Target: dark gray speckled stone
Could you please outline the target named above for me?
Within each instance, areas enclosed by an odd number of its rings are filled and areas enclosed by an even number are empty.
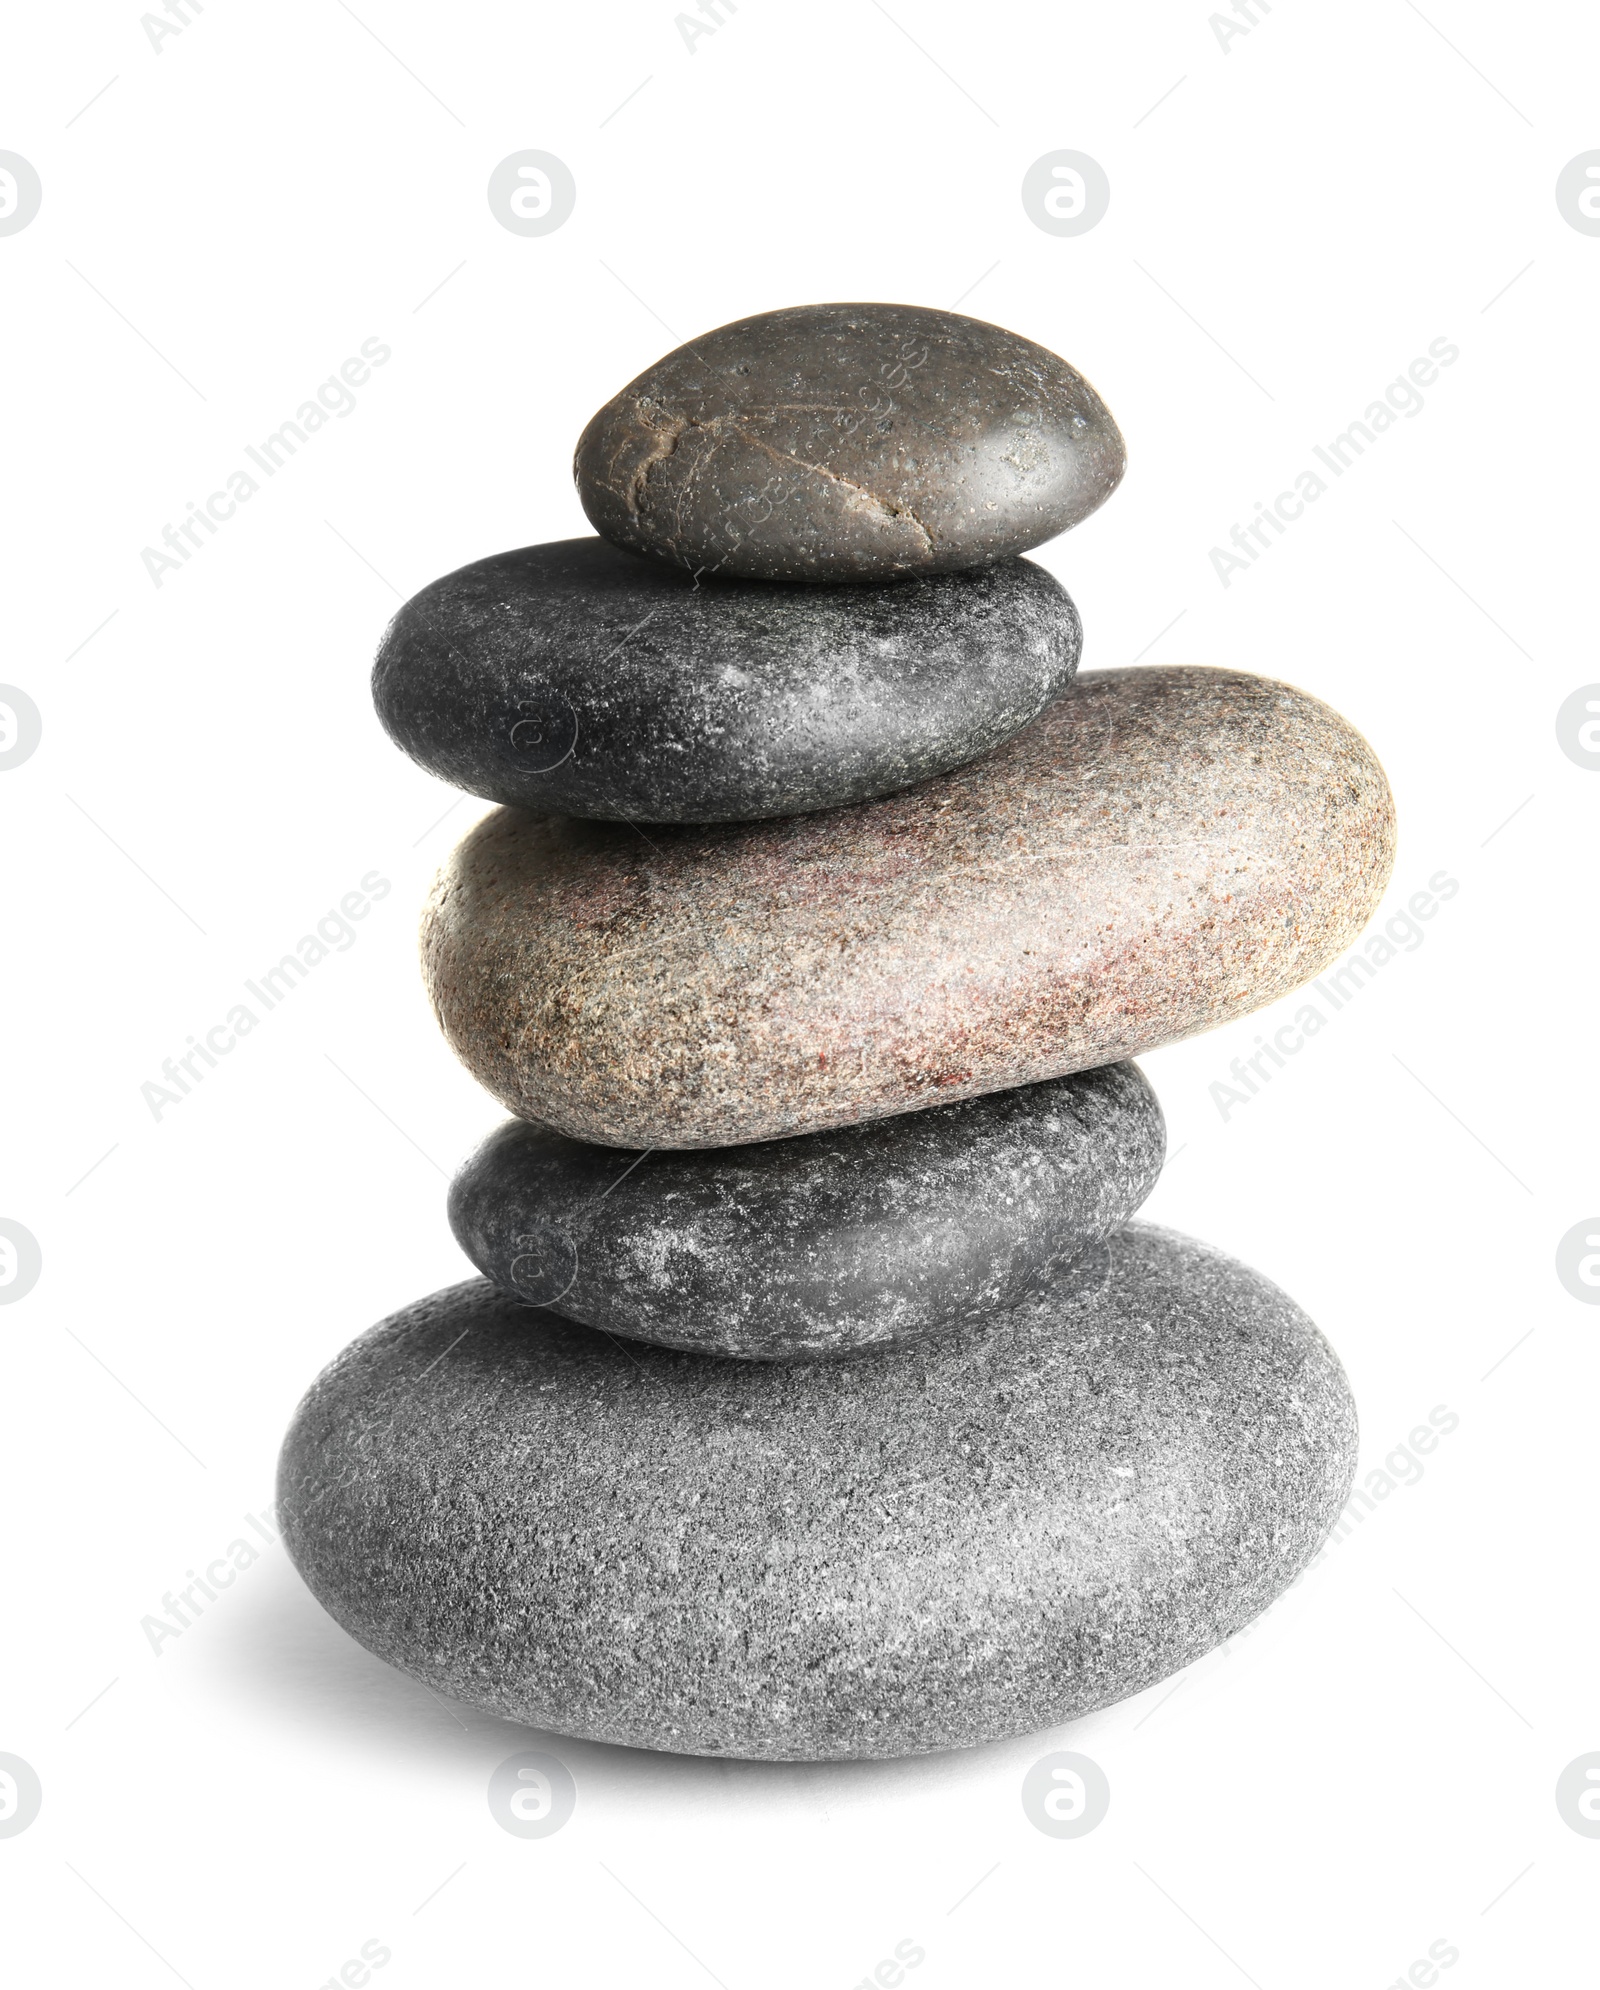
[[[830,1133],[726,1149],[632,1154],[573,1140],[548,1128],[517,1120],[497,1129],[453,1181],[449,1202],[450,1227],[476,1268],[519,1297],[616,1334],[703,1353],[782,1360],[846,1353],[984,1320],[1052,1287],[1067,1264],[1128,1220],[1155,1185],[1164,1155],[1164,1130],[1158,1101],[1135,1065],[1122,1064]]]
[[[1112,494],[1126,466],[1123,439],[1095,389],[1064,360],[1029,339],[955,312],[894,304],[841,302],[762,313],[706,333],[657,361],[598,411],[579,438],[574,469],[581,501],[595,529],[622,547],[723,576],[811,582],[874,580],[978,565],[1034,548],[1079,522]]]
[[[806,588],[701,579],[586,537],[500,553],[435,581],[402,607],[387,630],[372,672],[379,718],[399,746],[436,776],[492,801],[581,817],[675,823],[754,819],[806,812],[882,796],[959,765],[1011,738],[1072,682],[1082,633],[1073,602],[1050,573],[1028,561],[1008,560],[981,570],[870,586]]]
[[[833,1362],[761,1365],[618,1342],[473,1281],[423,1300],[357,1339],[326,1371],[298,1410],[281,1458],[277,1508],[293,1559],[324,1607],[367,1648],[446,1696],[559,1733],[679,1752],[777,1759],[890,1757],[1039,1731],[1150,1686],[1240,1629],[1281,1592],[1316,1550],[1348,1493],[1357,1445],[1355,1411],[1339,1362],[1310,1321],[1268,1281],[1203,1244],[1138,1224],[1114,1235],[1110,1283],[1090,1305],[1038,1298],[996,1324]]]

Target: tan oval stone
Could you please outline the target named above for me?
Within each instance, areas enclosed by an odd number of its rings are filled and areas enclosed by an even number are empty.
[[[641,830],[500,809],[472,830],[442,871],[423,918],[427,987],[447,1039],[475,1076],[511,1110],[579,1137],[620,1147],[708,1147],[782,1137],[917,1109],[1120,1060],[1231,1020],[1311,980],[1352,942],[1379,901],[1392,867],[1395,826],[1389,785],[1367,742],[1329,707],[1286,684],[1230,671],[1186,666],[1090,673],[1018,737],[988,756],[891,799],[780,821]]]

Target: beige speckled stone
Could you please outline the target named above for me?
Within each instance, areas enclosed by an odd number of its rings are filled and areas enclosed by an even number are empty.
[[[585,1139],[625,1147],[702,1147],[772,1139],[916,1109],[1130,1057],[1245,1014],[1312,978],[1349,945],[1378,903],[1392,866],[1395,826],[1389,784],[1366,741],[1326,705],[1276,680],[1186,666],[1090,673],[1021,735],[987,757],[890,799],[777,822],[649,829],[498,810],[470,832],[441,873],[424,916],[423,953],[428,988],[447,1039],[477,1078],[511,1110]]]

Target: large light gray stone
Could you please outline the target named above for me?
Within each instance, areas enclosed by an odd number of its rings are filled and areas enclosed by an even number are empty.
[[[1202,1244],[1138,1224],[1112,1237],[1110,1277],[1098,1298],[1039,1297],[998,1324],[841,1361],[764,1365],[621,1343],[472,1281],[424,1300],[360,1337],[322,1375],[295,1416],[281,1459],[278,1510],[292,1556],[317,1597],[359,1642],[441,1694],[560,1733],[671,1751],[780,1759],[894,1756],[967,1745],[1052,1726],[1149,1686],[1240,1629],[1284,1589],[1317,1548],[1347,1495],[1357,1446],[1354,1407],[1338,1361],[1308,1318],[1267,1280]]]

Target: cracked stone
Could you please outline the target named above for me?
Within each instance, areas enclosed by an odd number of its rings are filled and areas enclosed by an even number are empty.
[[[714,330],[658,360],[595,415],[579,440],[574,467],[580,498],[595,529],[623,548],[725,578],[859,582],[974,567],[1034,548],[1081,521],[1112,493],[1126,465],[1123,439],[1095,390],[1067,362],[1030,340],[959,313],[891,304],[828,304],[768,312]]]
[[[1086,1304],[1047,1292],[996,1322],[844,1360],[761,1365],[620,1342],[473,1280],[415,1304],[354,1341],[318,1380],[297,1412],[280,1459],[277,1511],[291,1557],[323,1606],[366,1649],[447,1698],[554,1733],[675,1752],[779,1760],[884,1758],[958,1747],[1047,1729],[1152,1686],[1242,1629],[1285,1590],[1318,1549],[1348,1495],[1356,1454],[1356,1415],[1342,1367],[1309,1318],[1265,1278],[1201,1243],[1140,1223],[1112,1235],[1104,1290]]]
[[[1076,609],[1055,578],[1029,560],[1005,560],[980,570],[867,585],[799,587],[702,578],[619,550],[604,539],[580,538],[497,554],[435,581],[403,606],[387,630],[372,673],[375,705],[390,736],[432,774],[487,799],[561,814],[656,823],[754,819],[819,810],[900,790],[1003,744],[1070,684],[1082,638]]]

